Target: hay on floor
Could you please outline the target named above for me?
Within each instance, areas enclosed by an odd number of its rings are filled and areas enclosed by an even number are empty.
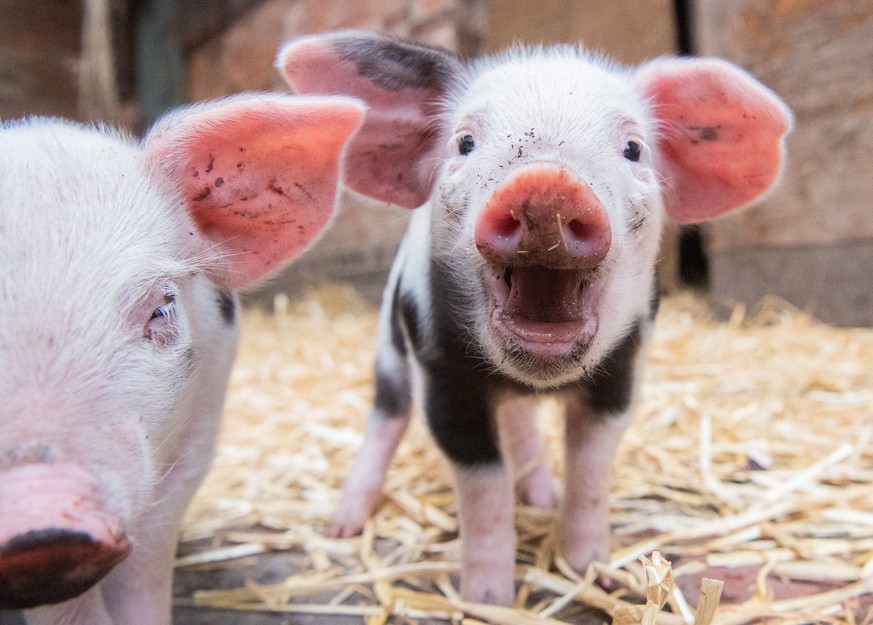
[[[713,322],[703,301],[684,295],[664,301],[651,345],[639,411],[618,452],[612,500],[613,550],[611,563],[579,577],[553,553],[553,512],[518,507],[520,592],[514,610],[464,604],[451,584],[459,566],[454,501],[445,464],[418,418],[403,442],[387,480],[384,501],[361,537],[335,541],[324,536],[346,473],[358,449],[372,394],[372,353],[377,312],[343,288],[325,288],[298,302],[278,301],[274,315],[248,309],[244,315],[242,344],[229,392],[223,432],[214,467],[188,513],[182,541],[210,538],[209,546],[179,560],[178,567],[233,567],[238,558],[285,550],[306,554],[306,566],[283,583],[196,592],[196,605],[247,610],[360,616],[370,624],[437,618],[457,623],[568,623],[589,605],[604,611],[620,623],[827,623],[855,625],[872,622],[873,574],[873,330],[829,328],[774,299],[751,313],[738,309],[729,323]],[[560,421],[551,405],[540,415],[543,429],[560,475]],[[719,602],[720,583],[700,575],[722,576],[744,570],[751,584]],[[799,583],[809,591],[794,597],[783,589]],[[598,576],[612,579],[609,593],[592,581]],[[307,599],[327,593],[333,599],[316,603]]]

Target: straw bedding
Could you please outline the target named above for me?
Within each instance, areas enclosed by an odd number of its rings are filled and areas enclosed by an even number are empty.
[[[840,623],[866,625],[873,615],[873,330],[829,328],[775,300],[750,313],[738,308],[729,323],[713,321],[704,302],[687,294],[665,300],[650,349],[640,407],[618,453],[612,499],[613,561],[579,578],[555,555],[552,511],[518,507],[518,597],[514,609],[464,604],[456,594],[458,547],[454,502],[446,465],[417,418],[389,471],[383,503],[361,537],[334,541],[323,536],[347,471],[358,448],[372,395],[371,378],[376,311],[346,289],[324,288],[294,303],[279,298],[274,315],[248,309],[243,316],[243,340],[231,383],[220,444],[214,467],[188,513],[182,541],[200,541],[176,565],[181,570],[250,566],[271,552],[292,552],[302,563],[289,579],[265,585],[251,581],[235,589],[200,589],[188,601],[202,607],[315,615],[325,623],[338,616],[356,616],[368,624],[429,622],[433,619],[462,623],[584,623],[611,620],[618,623]],[[545,405],[539,419],[560,475],[560,422],[554,406]]]

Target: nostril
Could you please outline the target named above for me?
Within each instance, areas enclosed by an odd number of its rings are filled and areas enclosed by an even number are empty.
[[[508,215],[498,218],[493,219],[491,223],[492,231],[494,235],[508,237],[514,234],[518,230],[520,223],[513,213],[511,211]]]
[[[474,237],[477,249],[486,260],[499,265],[528,265],[539,264],[566,269],[586,269],[595,267],[607,255],[611,241],[609,218],[598,198],[588,186],[562,168],[548,163],[526,166],[512,174],[495,189],[476,221]]]
[[[574,238],[582,241],[590,239],[598,236],[598,227],[593,224],[582,221],[578,219],[572,219],[567,223],[567,227]]]

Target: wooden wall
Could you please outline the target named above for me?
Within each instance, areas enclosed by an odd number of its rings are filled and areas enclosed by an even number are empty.
[[[492,0],[489,5],[489,13],[487,37],[489,50],[499,50],[515,42],[534,43],[582,43],[590,49],[601,51],[622,62],[630,64],[664,54],[675,53],[677,37],[673,0],[550,0]]]
[[[873,4],[867,0],[696,0],[696,46],[702,54],[722,56],[744,66],[787,101],[796,115],[796,127],[788,142],[788,162],[780,185],[769,197],[747,212],[714,222],[708,233],[713,295],[725,301],[739,301],[750,305],[773,293],[810,310],[826,322],[873,325],[873,71]]]
[[[118,118],[132,127],[142,114],[143,77],[137,75],[137,31],[150,18],[149,8],[172,6],[174,15],[155,36],[183,58],[184,99],[195,100],[248,90],[285,90],[271,63],[280,42],[298,34],[343,27],[380,30],[454,48],[470,56],[517,42],[579,42],[628,63],[675,51],[683,29],[677,23],[678,7],[690,8],[694,52],[726,57],[742,65],[779,93],[795,111],[798,126],[789,140],[789,162],[779,189],[745,213],[716,221],[704,231],[713,293],[718,301],[753,304],[766,294],[777,294],[833,323],[873,324],[873,114],[873,2],[863,0],[465,0],[100,0],[112,8],[118,91],[123,109]],[[0,3],[0,119],[36,114],[81,117],[78,94],[85,3],[97,0],[5,0]],[[331,233],[292,272],[287,288],[337,276],[378,287],[408,214],[393,207],[351,202]],[[675,282],[676,232],[667,235],[662,275]],[[159,61],[143,63],[152,77],[160,79],[170,71]]]
[[[9,119],[29,115],[77,115],[77,63],[79,58],[82,11],[80,3],[67,0],[3,0],[0,4],[0,119]]]

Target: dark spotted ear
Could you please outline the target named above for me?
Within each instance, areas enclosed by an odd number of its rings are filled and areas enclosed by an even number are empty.
[[[248,94],[184,107],[162,117],[143,140],[146,161],[156,176],[176,189],[184,207],[197,226],[203,243],[217,253],[208,270],[213,281],[225,290],[250,286],[295,257],[322,231],[334,212],[345,145],[362,121],[363,104],[350,98],[304,97]]]
[[[366,102],[369,108],[362,128],[351,143],[346,160],[345,183],[354,190],[374,198],[413,208],[423,204],[430,194],[436,168],[444,146],[438,117],[440,102],[450,84],[459,78],[465,70],[458,59],[445,50],[357,31],[343,31],[336,33],[306,37],[290,42],[281,49],[276,64],[292,88],[300,93],[352,95]]]
[[[712,59],[688,59],[662,58],[647,63],[638,70],[636,80],[643,94],[651,104],[659,125],[658,153],[660,173],[666,182],[665,203],[669,214],[680,223],[693,223],[706,220],[747,204],[768,190],[775,182],[783,166],[786,135],[794,125],[791,111],[777,96],[744,71],[724,61]]]

